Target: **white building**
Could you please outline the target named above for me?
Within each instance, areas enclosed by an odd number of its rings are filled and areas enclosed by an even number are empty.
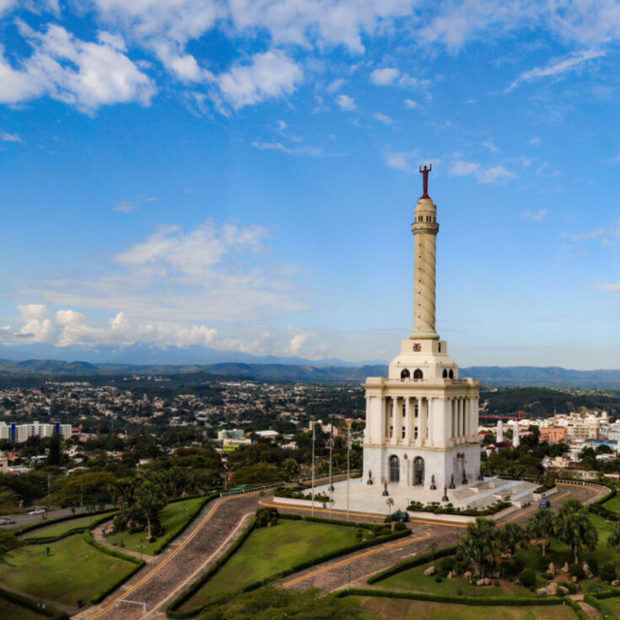
[[[24,443],[31,437],[42,437],[40,438],[51,437],[58,432],[65,440],[71,438],[72,432],[72,427],[70,424],[52,423],[42,423],[35,421],[36,422],[21,424],[0,422],[0,439],[5,439],[15,443]]]
[[[452,489],[473,483],[480,478],[480,447],[477,435],[479,386],[477,379],[460,379],[458,365],[449,357],[447,343],[441,340],[435,328],[435,264],[436,236],[439,230],[435,206],[428,194],[428,170],[424,169],[424,192],[415,206],[415,217],[412,227],[415,241],[414,278],[414,329],[409,338],[401,342],[401,352],[390,364],[387,378],[371,377],[366,380],[366,422],[363,457],[363,479],[369,485],[385,482],[415,491],[437,491],[437,500],[441,499],[445,487]]]

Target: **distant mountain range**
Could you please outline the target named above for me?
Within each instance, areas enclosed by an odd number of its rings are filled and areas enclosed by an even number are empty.
[[[148,364],[94,364],[89,362],[33,359],[21,361],[0,359],[0,373],[5,375],[63,377],[79,377],[117,375],[192,375],[194,380],[198,375],[241,378],[271,381],[292,381],[322,383],[329,382],[362,382],[367,376],[387,376],[387,365],[381,364],[354,366],[331,365],[327,362],[293,363],[258,363],[226,362],[210,364]],[[571,370],[558,367],[473,367],[461,369],[461,376],[478,378],[484,386],[537,386],[591,389],[620,389],[620,370],[599,370],[587,371]]]

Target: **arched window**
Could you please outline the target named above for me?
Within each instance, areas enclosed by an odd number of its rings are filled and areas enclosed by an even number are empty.
[[[405,379],[410,378],[410,373],[408,369],[403,369],[401,372],[401,379]]]
[[[413,378],[416,379],[422,379],[423,377],[423,373],[421,369],[416,369],[414,372]]]
[[[424,485],[424,462],[423,458],[418,456],[414,460],[414,473],[413,480],[414,485]]]
[[[454,373],[452,369],[450,369],[449,372],[449,378],[452,379],[454,378]]]
[[[444,379],[447,378],[448,378],[448,373],[447,369],[444,369],[442,375]]]
[[[389,460],[389,478],[390,482],[399,482],[400,476],[400,464],[399,459],[396,455],[392,455]]]

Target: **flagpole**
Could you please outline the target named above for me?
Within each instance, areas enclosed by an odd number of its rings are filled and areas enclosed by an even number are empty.
[[[315,423],[316,422],[312,421],[312,472],[311,476],[312,478],[312,495],[311,493],[312,501],[312,511],[311,513],[314,517],[315,487]]]
[[[331,518],[332,511],[333,493],[334,489],[333,484],[333,470],[332,466],[333,448],[334,443],[333,430],[333,424],[330,424],[329,454],[329,518]]]
[[[346,510],[347,516],[346,515],[347,522],[349,519],[349,490],[350,468],[350,460],[351,438],[351,425],[349,421],[347,432],[347,472],[346,495]]]

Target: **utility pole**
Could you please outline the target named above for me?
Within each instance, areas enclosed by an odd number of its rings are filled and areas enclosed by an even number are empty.
[[[347,471],[346,494],[346,520],[348,521],[350,517],[349,514],[349,491],[350,469],[350,460],[351,438],[351,420],[347,420]]]
[[[313,517],[314,515],[315,490],[314,492],[315,485],[315,424],[314,420],[311,421],[312,427],[312,471],[311,476],[312,480],[311,484],[312,488],[312,495],[311,493],[312,503],[311,513]]]
[[[331,518],[332,507],[333,499],[333,493],[334,489],[333,484],[333,470],[332,466],[334,441],[333,432],[333,424],[330,424],[329,452],[329,517]]]

